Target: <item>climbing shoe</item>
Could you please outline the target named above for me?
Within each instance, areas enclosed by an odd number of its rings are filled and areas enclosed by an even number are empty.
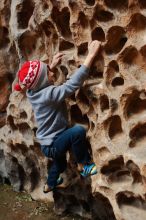
[[[80,172],[81,176],[85,177],[97,174],[97,169],[95,163],[91,163],[91,164],[84,165],[83,170]]]
[[[59,178],[57,180],[57,184],[53,187],[48,186],[47,182],[44,186],[43,192],[46,193],[47,193],[54,190],[55,188],[59,187],[59,184],[60,186],[63,182],[63,178],[59,176]]]

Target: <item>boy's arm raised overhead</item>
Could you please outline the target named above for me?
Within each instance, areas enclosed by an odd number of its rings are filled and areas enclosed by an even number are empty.
[[[66,98],[73,94],[76,90],[80,88],[88,76],[89,70],[95,57],[98,52],[100,47],[100,43],[97,41],[93,41],[89,44],[88,49],[88,54],[83,64],[80,68],[76,70],[76,72],[71,76],[69,80],[66,81],[66,82],[59,86],[50,85],[50,86],[45,88],[43,94],[44,92],[43,96],[44,102],[52,103],[55,102],[60,102],[62,101]]]

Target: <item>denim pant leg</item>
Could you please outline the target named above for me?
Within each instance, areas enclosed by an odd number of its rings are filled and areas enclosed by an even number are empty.
[[[86,139],[86,132],[85,128],[79,125],[76,125],[68,129],[61,133],[58,137],[54,142],[53,145],[57,150],[57,154],[62,155],[66,153],[69,149],[72,149],[72,151],[75,157],[77,163],[81,163],[85,164],[89,162],[90,162],[91,158],[89,153]]]
[[[56,151],[56,150],[53,146],[53,145],[48,146],[50,145],[41,145],[41,150],[47,158],[48,157],[49,157],[53,159],[55,157]]]
[[[56,186],[57,182],[57,180],[59,176],[60,173],[64,172],[64,171],[66,168],[67,167],[66,154],[63,155],[59,156],[61,157],[57,157],[55,158],[51,167],[48,174],[47,183],[50,187],[52,187]]]
[[[68,129],[63,132],[56,138],[51,146],[54,150],[55,148],[54,153],[55,151],[53,158],[54,159],[53,164],[50,169],[47,182],[50,187],[54,187],[56,185],[57,177],[58,179],[60,173],[64,171],[66,168],[66,163],[67,165],[66,158],[66,152],[70,149],[72,149],[74,155],[77,163],[81,163],[85,164],[89,162],[90,162],[91,159],[88,150],[86,139],[86,131],[83,127],[79,125],[76,125],[71,128]],[[50,156],[48,154],[48,149],[46,155],[46,156]]]
[[[49,170],[47,181],[47,183],[50,187],[54,187],[56,185],[57,181],[58,178],[60,173],[64,172],[64,171],[66,168],[67,167],[66,154],[62,154],[60,155],[56,153],[56,148],[53,143],[51,146],[43,145],[41,145],[41,149],[43,153],[44,153],[46,157],[49,157],[53,159],[53,163],[50,169]]]

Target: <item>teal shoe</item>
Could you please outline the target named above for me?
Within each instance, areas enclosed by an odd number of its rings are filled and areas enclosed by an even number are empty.
[[[93,164],[88,164],[83,167],[83,171],[80,172],[81,176],[85,177],[97,174],[97,169],[95,163],[91,163]]]
[[[57,178],[57,182],[56,186],[52,187],[48,186],[47,182],[44,186],[43,192],[46,193],[47,193],[54,190],[56,188],[63,183],[63,178],[59,176],[58,180]]]
[[[59,178],[57,180],[57,185],[55,186],[57,186],[63,183],[63,179],[60,175]]]

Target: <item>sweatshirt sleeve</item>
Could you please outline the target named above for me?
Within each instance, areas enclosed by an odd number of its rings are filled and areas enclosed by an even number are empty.
[[[70,78],[70,79],[66,81],[66,82],[59,86],[54,86],[54,85],[46,87],[44,90],[43,94],[43,98],[42,96],[44,102],[60,102],[64,100],[66,98],[73,94],[76,90],[80,88],[86,79],[88,75],[89,71],[89,68],[84,65],[80,65],[82,66],[78,69],[76,71]]]

